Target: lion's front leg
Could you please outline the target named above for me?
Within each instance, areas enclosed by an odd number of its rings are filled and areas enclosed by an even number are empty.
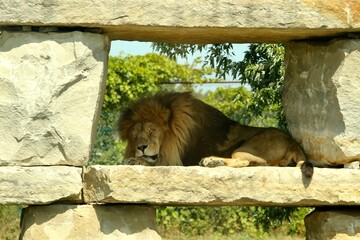
[[[133,157],[132,158],[128,158],[123,161],[123,164],[126,165],[140,165],[149,166],[149,163],[145,160],[141,158]]]
[[[203,158],[200,162],[200,165],[207,167],[227,166],[232,167],[237,167],[258,166],[265,166],[266,164],[266,160],[262,158],[252,154],[245,152],[241,152],[237,150],[232,154],[231,158],[225,158],[213,156]]]
[[[202,166],[207,167],[230,166],[228,167],[245,167],[250,165],[250,162],[246,160],[235,159],[231,158],[225,158],[213,156],[209,156],[211,157],[206,157],[201,160],[199,164]]]

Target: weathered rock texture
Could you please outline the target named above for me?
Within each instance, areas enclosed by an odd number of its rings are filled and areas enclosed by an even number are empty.
[[[0,1],[0,25],[66,26],[99,27],[113,39],[158,41],[163,42],[211,43],[228,42],[245,42],[274,41],[283,42],[292,39],[303,39],[311,37],[335,35],[345,32],[355,32],[360,30],[360,1],[318,0],[308,0],[290,1],[286,0],[258,1],[245,0],[239,1],[234,0],[222,1],[214,0],[188,1],[176,1],[166,2],[162,1],[126,0],[111,1],[105,0],[99,0],[90,4],[86,1],[55,1],[29,0],[25,2],[21,0]]]
[[[92,166],[86,168],[84,178],[84,198],[86,202],[115,203],[142,203],[176,205],[222,205],[293,206],[340,205],[360,205],[360,189],[356,187],[360,180],[360,171],[352,169],[320,169],[316,168],[312,180],[303,177],[299,168],[261,167],[234,168],[222,167],[213,168],[193,167],[157,167],[131,166]]]
[[[153,207],[139,206],[118,206],[114,205],[110,206],[82,205],[50,205],[48,206],[32,206],[25,209],[23,214],[22,225],[22,240],[33,239],[50,240],[54,239],[63,240],[102,239],[133,240],[137,239],[156,240],[162,239],[155,230],[155,210]]]
[[[25,167],[12,166],[8,167],[0,167],[0,204],[46,204],[57,201],[81,202],[82,184],[82,169],[78,167],[55,166],[51,167]]]
[[[318,209],[306,216],[305,220],[306,230],[306,239],[313,240],[350,240],[360,239],[360,209],[356,208],[341,210],[323,209],[325,210]]]
[[[102,100],[99,94],[103,92],[107,68],[108,48],[108,40],[104,35],[77,32],[45,34],[41,33],[26,33],[2,32],[0,36],[0,142],[0,165],[86,165],[89,155],[93,136],[95,132],[94,126]]]
[[[359,79],[360,65],[360,40],[338,40],[327,43],[317,44],[300,42],[288,44],[286,50],[286,67],[285,86],[283,94],[283,102],[288,123],[291,132],[296,139],[301,142],[310,159],[314,160],[317,165],[328,165],[345,164],[354,160],[360,160],[360,130],[359,126],[360,110],[360,100],[359,95],[360,83]]]

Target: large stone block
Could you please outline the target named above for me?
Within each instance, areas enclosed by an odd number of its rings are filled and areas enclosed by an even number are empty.
[[[84,174],[84,201],[96,203],[137,203],[183,205],[209,205],[288,206],[347,205],[360,205],[360,189],[356,187],[360,180],[360,171],[356,169],[323,169],[315,168],[314,174],[311,180],[302,176],[300,169],[295,167],[249,167],[241,168],[219,167],[215,168],[193,167],[181,167],[177,166],[169,167],[121,166],[99,166],[86,167]],[[344,189],[351,189],[351,191],[344,191]]]
[[[78,32],[43,34],[45,33],[33,33],[1,32],[0,37],[0,143],[0,165],[85,165],[89,157],[92,142],[95,132],[95,124],[101,104],[107,68],[108,48],[108,41],[105,35]]]
[[[360,211],[358,208],[338,209],[323,209],[319,208],[321,209],[317,209],[305,217],[306,235],[306,240],[351,240],[360,239]]]
[[[157,240],[162,239],[155,230],[156,229],[155,216],[155,209],[152,207],[144,206],[100,205],[51,205],[47,206],[31,206],[25,209],[23,213],[22,224],[22,235],[20,238],[24,240],[30,239],[53,240],[51,239],[64,240],[86,240],[101,239],[108,240],[112,239],[121,240]]]
[[[301,143],[310,159],[318,166],[345,164],[355,160],[360,160],[360,130],[359,126],[360,112],[360,99],[359,95],[360,83],[359,79],[360,65],[360,40],[336,40],[329,42],[296,42],[288,44],[286,48],[286,68],[285,85],[283,95],[283,102],[290,131],[297,140]]]
[[[47,167],[29,167],[9,166],[7,167],[0,167],[0,204],[23,204],[27,205],[34,204],[47,204],[57,201],[80,202],[82,201],[82,168],[76,167],[57,166]]]
[[[360,27],[360,2],[355,0],[351,1],[329,0],[300,0],[296,1],[276,0],[263,0],[259,1],[245,0],[228,0],[224,1],[210,0],[194,1],[190,0],[174,1],[120,0],[115,1],[101,0],[91,2],[85,1],[66,1],[22,0],[0,1],[0,25],[7,26],[21,25],[42,26],[68,26],[97,27],[114,39],[185,43],[255,42],[285,42],[290,40],[324,36],[335,36],[349,32],[358,32]]]

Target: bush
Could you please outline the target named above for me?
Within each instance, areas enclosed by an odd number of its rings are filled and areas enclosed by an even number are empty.
[[[89,163],[89,164],[93,165],[97,164],[106,165],[114,165],[122,163],[125,147],[125,143],[120,141],[116,137],[116,124],[118,113],[110,112],[102,112],[99,121],[96,133],[96,136],[94,145]]]
[[[269,207],[249,207],[228,206],[224,207],[157,207],[157,223],[161,233],[164,236],[172,236],[176,235],[192,237],[203,235],[210,236],[229,236],[242,233],[245,236],[256,236],[257,238],[264,237],[271,235],[297,235],[304,236],[305,229],[303,220],[306,214],[310,213],[310,208],[291,208]]]

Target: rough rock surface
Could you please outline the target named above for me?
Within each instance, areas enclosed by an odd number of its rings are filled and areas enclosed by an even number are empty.
[[[133,166],[92,166],[86,168],[84,174],[84,202],[119,203],[138,203],[188,205],[233,205],[280,206],[311,206],[336,204],[337,205],[360,205],[360,189],[356,187],[360,180],[360,171],[353,169],[315,169],[313,178],[310,180],[303,176],[299,168],[293,167],[249,167],[236,169],[227,167],[208,168],[200,167],[155,167]]]
[[[17,25],[50,26],[68,26],[99,27],[113,39],[141,40],[165,42],[207,43],[232,42],[254,42],[265,41],[270,42],[274,41],[283,42],[293,39],[302,39],[319,36],[336,35],[342,32],[358,32],[360,27],[360,1],[318,0],[300,0],[296,1],[280,0],[263,0],[259,1],[245,0],[240,1],[234,0],[220,1],[216,0],[180,1],[165,2],[157,0],[153,1],[137,0],[119,0],[115,1],[99,0],[90,4],[86,1],[57,1],[29,0],[25,2],[21,0],[14,0],[10,1],[0,1],[0,25],[10,26]]]
[[[107,68],[108,48],[108,39],[103,35],[77,32],[44,34],[45,33],[33,33],[1,32],[0,37],[0,90],[0,165],[86,165],[89,156],[92,139],[95,132],[94,127],[102,99],[99,94],[103,91]]]
[[[35,239],[50,240],[54,239],[63,240],[101,239],[133,240],[137,239],[156,240],[162,239],[155,230],[156,229],[155,216],[155,210],[153,207],[141,206],[118,206],[114,205],[110,206],[90,205],[51,205],[47,206],[30,206],[24,210],[22,222],[22,239],[26,240],[31,239]]]
[[[351,240],[360,239],[360,210],[357,208],[338,210],[329,208],[331,209],[318,209],[314,211],[305,218],[306,232],[306,239],[313,240]]]
[[[286,52],[286,66],[285,87],[283,93],[283,102],[289,128],[294,137],[301,143],[307,153],[309,158],[313,160],[316,165],[330,165],[345,164],[360,159],[360,130],[359,126],[360,110],[360,100],[359,96],[360,82],[358,78],[360,70],[360,40],[338,40],[320,44],[301,42],[287,44]]]
[[[9,166],[7,167],[0,167],[0,204],[47,204],[58,200],[65,201],[78,202],[82,201],[81,195],[82,193],[82,168],[76,167],[55,166],[49,167],[29,167]]]

